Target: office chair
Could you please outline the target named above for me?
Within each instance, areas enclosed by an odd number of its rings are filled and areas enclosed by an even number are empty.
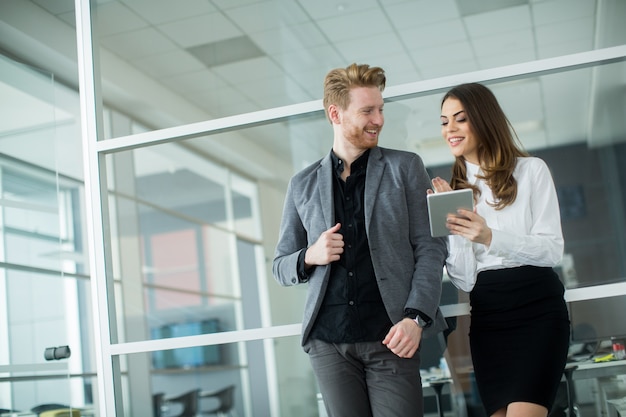
[[[163,393],[153,394],[153,402],[154,416],[159,417],[163,416],[163,410],[173,404],[177,404],[183,409],[180,413],[171,417],[196,417],[198,414],[198,402],[200,390],[198,389],[194,389],[175,397],[165,397]]]
[[[200,394],[200,398],[207,398],[216,397],[219,402],[217,406],[209,410],[201,410],[201,415],[215,415],[219,417],[234,417],[236,416],[234,408],[234,395],[235,385],[231,385],[215,391],[207,392],[203,392]]]
[[[48,412],[46,411],[66,410],[70,408],[70,406],[66,404],[54,403],[44,403],[46,404],[42,404],[35,406],[31,408],[31,412],[35,414],[39,417],[42,417],[43,413]]]
[[[154,417],[162,417],[163,415],[163,407],[165,396],[166,395],[162,392],[154,394],[153,394],[152,398],[153,408],[153,413]]]
[[[579,367],[576,365],[569,365],[565,367],[564,373],[566,380],[567,387],[568,409],[568,417],[575,417],[579,416],[579,411],[578,406],[576,402],[576,395],[573,378],[573,372]]]

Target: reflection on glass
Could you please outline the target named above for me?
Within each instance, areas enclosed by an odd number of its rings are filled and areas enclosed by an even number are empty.
[[[206,352],[208,357],[217,358],[215,354],[219,352],[219,361],[198,366],[178,366],[162,367],[159,359],[171,357],[175,354],[168,350],[126,355],[120,358],[122,363],[129,364],[147,361],[151,365],[140,372],[135,372],[129,367],[123,367],[121,373],[114,376],[121,380],[124,392],[116,394],[124,399],[124,416],[139,415],[153,415],[155,407],[167,416],[177,415],[185,406],[195,408],[199,414],[212,412],[221,407],[226,414],[230,409],[238,417],[316,415],[318,411],[317,390],[307,356],[299,345],[299,337],[283,337],[285,338],[222,344],[207,344],[189,352]]]
[[[261,324],[251,319],[260,316],[259,308],[267,302],[259,300],[266,291],[247,292],[243,304],[241,287],[245,285],[247,289],[259,289],[257,265],[263,254],[257,249],[259,242],[249,242],[250,246],[239,244],[238,234],[249,239],[260,236],[260,218],[255,184],[176,144],[166,144],[107,156],[107,162],[110,172],[109,205],[112,257],[115,274],[115,303],[120,330],[120,341],[134,341],[236,330]],[[182,355],[191,355],[190,364],[214,360],[207,357],[208,353],[186,351]],[[165,363],[179,360],[162,358]]]

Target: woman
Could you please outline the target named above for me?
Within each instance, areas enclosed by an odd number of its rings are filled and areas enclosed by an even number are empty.
[[[447,226],[452,234],[448,237],[449,255],[445,263],[448,274],[457,287],[470,292],[471,317],[470,345],[476,381],[487,415],[501,417],[505,416],[546,417],[551,407],[566,363],[569,340],[569,321],[563,286],[552,267],[560,262],[563,252],[563,241],[557,197],[550,171],[542,160],[530,156],[517,145],[513,129],[492,92],[482,84],[470,83],[454,87],[443,98],[441,108],[442,134],[455,158],[450,184],[438,177],[432,180],[434,191],[439,192],[472,187],[476,204],[474,211],[462,210],[448,216]]]

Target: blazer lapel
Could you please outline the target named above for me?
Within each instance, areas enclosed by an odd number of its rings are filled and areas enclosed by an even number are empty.
[[[376,147],[371,150],[368,162],[366,174],[364,211],[365,217],[366,230],[369,230],[370,223],[372,216],[372,211],[378,196],[378,191],[383,175],[385,164],[382,157],[382,153],[380,147]]]
[[[333,198],[333,173],[332,160],[330,153],[320,161],[320,167],[317,172],[318,189],[320,194],[321,207],[326,229],[330,228],[335,224]]]

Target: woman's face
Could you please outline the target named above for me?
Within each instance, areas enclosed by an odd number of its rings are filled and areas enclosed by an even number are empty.
[[[446,141],[452,153],[455,157],[463,156],[468,162],[479,165],[478,154],[478,140],[474,134],[463,107],[460,101],[454,97],[450,97],[443,102],[440,119],[442,127],[442,136]]]

